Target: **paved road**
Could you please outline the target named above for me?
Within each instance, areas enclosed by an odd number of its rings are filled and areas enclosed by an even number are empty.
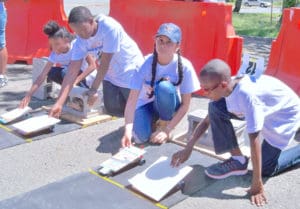
[[[267,13],[271,14],[272,11],[274,15],[275,14],[281,13],[281,11],[282,11],[280,7],[275,7],[274,6],[273,11],[271,7],[264,8],[258,7],[254,7],[256,6],[250,7],[242,6],[241,11],[240,9],[240,13]]]

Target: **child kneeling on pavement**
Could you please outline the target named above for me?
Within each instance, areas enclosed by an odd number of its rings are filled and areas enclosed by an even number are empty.
[[[185,149],[174,154],[172,160],[172,165],[176,167],[188,159],[196,142],[209,126],[211,126],[215,151],[218,155],[229,151],[232,157],[224,162],[215,164],[207,168],[204,172],[210,177],[216,179],[222,179],[232,175],[242,175],[247,174],[248,158],[243,155],[238,145],[234,130],[230,120],[233,117],[245,118],[250,142],[253,170],[251,187],[248,191],[251,197],[251,202],[259,206],[267,202],[264,192],[262,176],[273,176],[295,165],[300,163],[300,144],[288,149],[285,149],[299,130],[300,124],[300,101],[297,95],[285,84],[272,76],[262,75],[258,78],[248,75],[232,78],[230,67],[224,62],[218,59],[214,59],[207,63],[203,68],[200,74],[200,79],[201,87],[204,91],[206,96],[212,100],[209,104],[208,115],[195,129]],[[263,138],[261,145],[259,137],[260,133]]]

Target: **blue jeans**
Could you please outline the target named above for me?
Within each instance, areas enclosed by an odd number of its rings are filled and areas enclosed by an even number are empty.
[[[171,82],[167,81],[162,81],[157,83],[155,87],[154,97],[154,101],[146,104],[136,109],[135,114],[133,127],[134,137],[138,139],[138,141],[143,142],[147,142],[150,138],[153,131],[153,124],[159,119],[169,121],[167,120],[171,120],[174,114],[178,109],[180,105],[180,100],[178,95],[174,86]]]
[[[48,75],[48,81],[52,81],[56,83],[61,85],[63,81],[63,79],[67,72],[67,69],[59,67],[52,67],[49,72]],[[87,84],[86,83],[85,79],[82,80],[82,81],[78,83],[78,86],[85,88],[89,88]],[[83,72],[81,70],[78,75],[79,75]]]
[[[238,147],[237,139],[235,135],[234,129],[229,119],[236,118],[233,114],[229,113],[226,106],[226,102],[224,98],[223,98],[218,101],[214,101],[209,103],[209,118],[212,131],[212,136],[216,153],[219,154],[230,151]],[[263,140],[261,151],[262,153],[262,176],[272,176],[277,174],[299,163],[300,163],[300,144],[294,147],[287,150],[283,151],[270,145],[267,141]]]
[[[4,11],[0,13],[0,50],[4,48],[6,45],[6,39],[5,32],[7,20],[7,13],[5,9]]]
[[[120,117],[123,117],[126,104],[130,91],[130,89],[117,86],[108,81],[104,80],[103,81],[103,98],[104,106],[107,112],[112,115]]]

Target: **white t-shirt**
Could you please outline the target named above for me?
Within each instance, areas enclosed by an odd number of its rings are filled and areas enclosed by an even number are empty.
[[[111,82],[113,84],[120,87],[129,88],[129,84],[133,74],[135,70],[136,70],[140,67],[144,60],[143,56],[137,45],[127,34],[119,23],[112,18],[104,15],[99,15],[96,19],[98,25],[98,29],[95,35],[87,39],[78,38],[78,42],[75,44],[75,48],[74,52],[72,56],[72,60],[79,60],[83,58],[87,52],[93,52],[101,56],[102,53],[114,53],[107,73],[106,74],[104,79]]]
[[[226,102],[228,110],[238,116],[244,116],[247,124],[247,129],[248,133],[253,133],[261,131],[263,137],[269,144],[282,150],[286,147],[294,135],[296,130],[300,127],[300,101],[297,95],[285,84],[279,80],[271,76],[263,75],[256,80],[245,75],[236,86],[232,93],[226,98]]]
[[[131,89],[141,90],[139,96],[137,104],[137,108],[150,102],[154,100],[154,96],[151,98],[148,97],[148,93],[150,92],[151,84],[150,86],[152,75],[152,65],[153,55],[148,55],[150,56],[146,56],[146,60],[139,70],[135,73],[133,78],[131,82]],[[183,57],[182,56],[183,74],[183,79],[180,85],[176,86],[178,93],[178,95],[183,94],[188,94],[200,89],[200,84],[197,76],[193,66],[190,61]],[[178,56],[175,54],[172,61],[166,65],[161,65],[157,62],[156,71],[156,77],[155,81],[159,81],[162,77],[167,78],[173,83],[177,83],[179,78],[178,73]]]
[[[64,53],[58,54],[53,51],[50,54],[48,58],[48,61],[54,64],[56,64],[65,69],[67,69],[68,68],[71,61],[72,55],[74,48],[75,42],[76,44],[76,39],[71,42],[70,50],[68,52]],[[95,79],[97,72],[95,69],[93,72],[88,75],[85,79],[86,79],[86,82],[89,87],[91,86],[94,79]],[[81,70],[84,71],[87,69],[88,65],[88,64],[85,58],[86,58],[86,54],[85,56],[81,66]],[[92,56],[94,56],[93,53]]]

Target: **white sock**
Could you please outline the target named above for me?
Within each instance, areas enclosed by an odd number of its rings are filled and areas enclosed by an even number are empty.
[[[0,74],[0,78],[5,78],[4,74]]]
[[[244,164],[246,161],[246,157],[242,155],[238,156],[233,156],[231,157],[235,160],[237,160],[242,164]]]

